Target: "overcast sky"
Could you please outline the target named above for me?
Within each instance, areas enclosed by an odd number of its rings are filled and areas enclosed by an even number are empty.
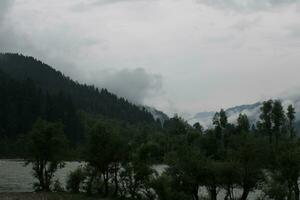
[[[168,113],[194,113],[200,111],[209,111],[241,104],[251,103],[292,91],[300,91],[300,1],[296,0],[62,0],[0,0],[0,52],[16,52],[33,56],[49,64],[74,79],[108,89],[137,103],[153,106]]]

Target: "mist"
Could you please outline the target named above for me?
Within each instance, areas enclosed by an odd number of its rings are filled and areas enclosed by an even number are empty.
[[[221,107],[228,108],[236,105],[247,104],[279,96],[284,91],[300,85],[299,73],[300,39],[300,17],[299,13],[300,3],[296,0],[269,0],[265,1],[251,0],[242,1],[196,0],[179,1],[169,0],[140,1],[136,0],[119,0],[111,1],[101,0],[47,1],[39,1],[3,0],[0,6],[0,51],[19,53],[36,57],[79,82],[93,84],[100,88],[105,87],[118,95],[138,104],[146,104],[162,110],[172,116],[175,113],[186,116],[193,115],[200,111],[217,110]]]

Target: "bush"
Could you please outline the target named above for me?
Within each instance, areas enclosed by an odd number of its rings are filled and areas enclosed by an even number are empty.
[[[58,179],[56,180],[55,181],[53,185],[53,191],[56,192],[64,192],[64,189],[59,180]]]
[[[86,175],[84,171],[80,166],[79,168],[69,174],[67,181],[67,190],[73,193],[79,193],[80,191],[81,186],[86,178]]]

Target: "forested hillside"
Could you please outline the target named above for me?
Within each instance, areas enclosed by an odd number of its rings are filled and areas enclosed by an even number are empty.
[[[154,123],[154,120],[151,114],[144,109],[129,102],[123,98],[120,98],[105,89],[99,89],[93,86],[90,86],[78,83],[65,76],[60,72],[41,62],[32,57],[28,57],[17,54],[0,54],[0,70],[1,70],[9,75],[13,78],[18,80],[22,80],[30,79],[45,92],[56,95],[62,92],[71,97],[74,102],[75,106],[84,111],[93,114],[100,114],[105,117],[122,120],[131,123],[139,123],[143,122],[150,123]]]
[[[1,143],[0,150],[1,154],[11,155],[15,154],[17,149],[20,149],[19,154],[22,150],[21,144],[15,147],[13,143],[20,140],[24,136],[25,136],[32,127],[33,123],[39,118],[51,121],[61,122],[64,126],[64,131],[72,146],[76,146],[81,141],[83,132],[83,126],[81,122],[76,108],[75,107],[71,98],[62,92],[55,94],[51,94],[44,92],[30,80],[17,81],[11,78],[6,74],[0,71],[0,133]]]
[[[74,81],[47,65],[31,57],[27,57],[16,54],[0,54],[0,157],[23,157],[26,152],[24,148],[26,141],[26,137],[30,131],[34,123],[39,119],[62,124],[64,133],[68,141],[68,145],[66,149],[72,151],[78,158],[78,149],[80,149],[88,136],[89,129],[95,121],[100,120],[117,128],[118,127],[123,130],[124,134],[130,137],[146,127],[150,129],[161,129],[161,124],[153,118],[152,114],[143,107],[135,105],[122,98],[120,98],[105,89],[99,90],[93,86],[83,85]]]

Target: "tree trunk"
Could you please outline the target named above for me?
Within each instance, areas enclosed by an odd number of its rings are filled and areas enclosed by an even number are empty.
[[[244,188],[242,195],[240,199],[241,200],[247,200],[248,194],[249,194],[249,190]]]
[[[108,177],[109,179],[108,175],[108,171],[103,174],[104,184],[104,195],[105,197],[108,196]]]
[[[229,200],[230,195],[228,190],[227,189],[226,196],[225,195],[224,200]]]
[[[231,200],[233,196],[232,194],[232,190],[229,185],[228,188],[226,190],[226,197],[225,195],[224,200]]]
[[[300,197],[300,193],[298,184],[298,180],[295,180],[294,183],[294,188],[295,196],[295,200],[300,200],[299,197]]]
[[[233,198],[233,188],[229,185],[228,187],[227,185],[226,192],[226,197],[225,195],[224,200],[232,200]]]
[[[114,165],[114,183],[115,185],[114,196],[117,196],[118,194],[119,189],[118,176],[118,165],[116,162]]]
[[[43,161],[39,161],[38,164],[39,168],[38,172],[39,171],[38,173],[40,185],[40,190],[45,191],[45,187],[44,172],[44,165]]]
[[[194,189],[193,187],[193,193],[192,191],[193,195],[193,200],[199,200],[198,191],[199,187],[197,185]]]
[[[211,198],[209,199],[213,200],[217,200],[217,190],[215,186],[211,187],[209,189],[210,196]]]
[[[290,182],[289,180],[288,187],[288,195],[287,200],[292,200],[293,186]]]

